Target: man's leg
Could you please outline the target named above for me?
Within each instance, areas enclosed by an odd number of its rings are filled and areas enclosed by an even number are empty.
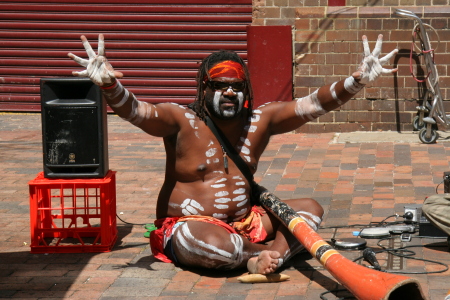
[[[263,223],[269,235],[269,237],[274,239],[266,250],[270,252],[263,251],[256,257],[249,259],[247,266],[249,272],[254,273],[266,274],[272,272],[266,272],[264,271],[268,263],[268,256],[274,258],[273,252],[279,253],[279,260],[278,267],[288,260],[293,256],[301,251],[304,247],[279,220],[268,212],[267,215],[263,216]],[[282,200],[295,211],[315,230],[317,230],[322,220],[324,210],[314,199],[306,198],[300,199]]]
[[[262,217],[263,224],[269,236],[268,240],[273,239],[268,245],[251,243],[246,239],[236,234],[231,234],[222,227],[212,224],[194,221],[188,221],[177,228],[173,236],[172,244],[174,252],[180,264],[188,266],[209,268],[228,269],[234,269],[247,266],[250,272],[264,274],[272,273],[287,260],[301,250],[302,246],[298,241],[280,221],[268,213]],[[319,226],[323,212],[322,207],[312,199],[295,199],[284,201],[303,217],[315,229]]]
[[[262,251],[268,249],[266,245],[252,243],[243,237],[237,234],[230,233],[222,227],[210,223],[195,221],[186,221],[175,230],[172,239],[172,246],[178,262],[183,265],[187,266],[208,268],[221,269],[234,269],[246,266],[248,260]],[[274,259],[274,263],[278,263],[278,259]]]

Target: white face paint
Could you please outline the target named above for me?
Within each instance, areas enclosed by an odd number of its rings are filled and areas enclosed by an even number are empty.
[[[220,101],[222,97],[224,92],[222,91],[215,91],[214,96],[212,101],[212,105],[207,103],[207,107],[211,110],[212,109],[214,114],[218,117],[224,119],[229,119],[234,117],[240,114],[242,110],[244,101],[244,95],[242,91],[236,92],[235,92],[230,88],[225,92],[228,93],[235,93],[238,104],[237,102],[237,107],[230,107],[227,109],[221,109],[220,105]]]

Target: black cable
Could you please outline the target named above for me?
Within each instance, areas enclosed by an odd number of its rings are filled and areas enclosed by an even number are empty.
[[[320,294],[320,298],[323,300],[328,300],[324,295],[331,293],[336,293],[345,291],[351,293],[346,289],[334,289],[336,290],[332,290],[324,292]],[[356,297],[352,296],[345,296],[343,297],[337,298],[337,300],[354,299],[356,299]]]
[[[403,258],[408,259],[412,259],[437,264],[443,266],[445,269],[436,271],[418,272],[398,271],[392,270],[379,270],[387,273],[406,274],[426,274],[441,273],[445,272],[449,269],[448,265],[444,264],[444,263],[421,258],[413,257],[416,253],[413,251],[405,248],[421,247],[425,247],[422,245],[410,245],[398,248],[387,248],[379,243],[385,240],[393,239],[393,237],[389,237],[387,238],[383,238],[378,241],[377,245],[383,249],[375,252],[374,250],[375,254],[380,253],[386,252],[392,255]],[[363,258],[365,256],[361,256],[353,260],[353,263]]]
[[[443,180],[437,185],[435,191],[437,195],[438,193],[438,188],[445,180],[446,179]]]
[[[121,221],[126,224],[133,225],[139,225],[139,226],[143,225],[147,225],[149,223],[142,224],[132,223],[125,221],[124,220],[120,218],[118,214],[116,214],[117,218]]]

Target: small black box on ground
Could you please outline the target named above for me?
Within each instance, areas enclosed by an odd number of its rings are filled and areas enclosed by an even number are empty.
[[[40,81],[41,103],[41,114],[43,141],[44,178],[103,178],[109,169],[108,160],[107,127],[106,105],[102,99],[101,90],[87,78],[47,78]]]
[[[419,236],[439,237],[447,237],[448,235],[440,229],[434,226],[426,217],[422,215],[420,219],[419,226]]]

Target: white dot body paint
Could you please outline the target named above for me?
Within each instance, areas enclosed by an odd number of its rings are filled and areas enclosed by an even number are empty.
[[[241,201],[246,199],[248,197],[245,195],[240,195],[236,197],[231,200],[235,202],[237,201]]]
[[[229,192],[225,191],[222,191],[215,193],[215,196],[218,197],[223,197],[229,195]]]
[[[210,157],[214,156],[217,152],[217,148],[210,148],[212,149],[208,149],[205,154],[207,156],[205,157]]]
[[[240,207],[244,205],[248,202],[248,199],[247,199],[243,201],[238,203],[238,204],[235,206]]]
[[[236,185],[245,185],[245,182],[243,181],[238,181],[240,182],[236,182]]]
[[[210,186],[213,188],[221,188],[227,186],[224,184],[214,184]]]
[[[214,213],[211,215],[215,218],[224,220],[228,218],[228,215],[226,214],[218,213]]]
[[[195,119],[195,115],[192,114],[188,112],[186,112],[185,115],[186,118],[189,119]]]
[[[240,139],[245,145],[250,146],[251,146],[251,143],[249,139],[242,137]]]
[[[236,213],[236,217],[239,218],[247,213],[248,209],[249,208],[244,208],[242,209],[237,212]]]
[[[245,146],[242,146],[241,150],[241,154],[242,153],[247,155],[250,154],[250,149]]]
[[[244,189],[246,188],[240,188],[238,189],[234,191],[233,190],[233,194],[244,194],[246,190]]]
[[[260,119],[260,115],[255,114],[255,115],[252,116],[251,121],[254,122],[258,122]]]
[[[202,211],[204,211],[204,209],[202,205],[193,199],[188,198],[183,201],[183,202],[180,206],[182,209],[182,213],[185,215],[199,215],[199,210]]]
[[[227,203],[231,201],[231,199],[229,198],[218,198],[214,200],[216,201],[214,202],[221,203]]]
[[[244,158],[247,162],[251,162],[251,160],[250,156],[244,156]]]
[[[195,125],[196,123],[196,121],[194,120],[189,120],[189,122],[190,126],[194,129],[198,129],[199,128]]]
[[[228,180],[226,178],[222,178],[214,182],[217,183],[224,182]]]
[[[214,204],[214,208],[215,207],[218,209],[228,209],[229,207],[228,205],[222,204]]]

